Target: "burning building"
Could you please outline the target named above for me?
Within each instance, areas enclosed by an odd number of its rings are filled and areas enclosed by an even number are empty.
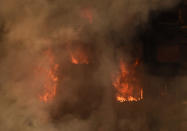
[[[21,1],[15,0],[4,0],[0,6],[0,38],[1,48],[0,56],[1,86],[0,90],[1,98],[0,103],[2,115],[0,115],[0,130],[6,131],[10,131],[14,130],[19,131],[41,131],[45,130],[54,131],[121,131],[185,131],[187,122],[186,83],[186,30],[186,1],[179,2],[174,0],[160,1],[162,0],[153,0],[149,2],[145,0],[141,1],[120,0],[114,1],[110,0],[106,1],[88,1],[80,0],[76,1],[56,0],[43,0],[35,1],[25,0]]]

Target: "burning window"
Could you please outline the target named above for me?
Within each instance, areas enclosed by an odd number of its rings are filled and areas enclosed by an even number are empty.
[[[48,102],[52,100],[53,100],[53,99],[56,95],[56,91],[58,83],[58,78],[57,73],[58,67],[59,65],[55,63],[54,58],[54,56],[51,50],[48,50],[44,52],[44,54],[46,59],[45,60],[43,64],[42,61],[38,69],[38,73],[39,73],[43,76],[44,74],[44,78],[42,84],[43,88],[43,92],[41,93],[39,97],[40,101],[47,103]]]
[[[113,86],[115,87],[116,91],[116,100],[120,102],[133,101],[139,101],[143,99],[143,90],[138,83],[137,79],[135,75],[135,68],[137,67],[138,63],[138,61],[136,61],[136,62],[131,68],[127,68],[127,67],[124,61],[122,59],[120,62],[120,71],[116,74],[114,79],[113,80]]]
[[[71,56],[71,62],[74,64],[88,64],[88,57],[85,53],[81,48],[79,48],[73,51],[72,50],[70,54]]]

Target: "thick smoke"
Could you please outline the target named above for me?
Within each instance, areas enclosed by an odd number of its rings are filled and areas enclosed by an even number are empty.
[[[0,88],[0,130],[5,131],[89,131],[125,131],[139,131],[156,130],[147,125],[151,125],[145,117],[146,112],[142,112],[139,117],[130,118],[128,117],[122,119],[114,105],[114,98],[113,89],[111,83],[111,71],[116,70],[118,65],[116,57],[123,53],[116,48],[119,44],[126,45],[128,52],[133,44],[137,26],[146,24],[149,18],[150,12],[160,10],[170,9],[177,4],[177,0],[96,0],[92,1],[84,0],[2,0],[0,6],[0,41],[1,45],[0,52],[0,73],[1,71]],[[42,62],[44,67],[49,65],[44,52],[50,48],[54,52],[55,60],[59,65],[59,79],[66,79],[64,74],[68,74],[71,79],[71,83],[59,84],[57,95],[53,103],[45,104],[39,101],[38,94],[42,91],[45,74],[37,75],[37,66]],[[95,67],[75,67],[80,70],[67,73],[69,71],[64,71],[63,66],[69,67],[70,65],[66,64],[67,55],[70,49],[80,45],[82,42],[84,47],[90,48],[89,53],[93,55],[91,59],[96,60]],[[90,84],[92,79],[93,80],[94,84]],[[130,54],[126,53],[128,59]],[[163,120],[167,121],[165,115]],[[91,79],[90,81],[84,78]],[[85,76],[83,77],[82,72]]]

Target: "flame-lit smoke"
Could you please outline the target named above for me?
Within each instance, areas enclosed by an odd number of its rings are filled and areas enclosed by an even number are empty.
[[[72,63],[75,64],[88,64],[89,62],[87,54],[84,54],[86,53],[82,51],[84,50],[78,49],[76,50],[75,50],[72,52],[70,52],[71,60]]]
[[[127,68],[127,63],[126,65],[122,59],[120,62],[120,72],[116,74],[113,81],[113,85],[115,88],[117,93],[116,94],[116,100],[120,102],[131,101],[139,101],[143,99],[143,90],[140,86],[135,75],[136,72],[135,71],[138,64],[138,61],[136,61],[134,65],[133,64],[131,68]]]
[[[45,77],[43,83],[43,89],[42,93],[43,92],[39,97],[40,100],[46,103],[53,100],[56,94],[56,92],[58,84],[58,78],[57,74],[58,68],[59,65],[55,63],[54,56],[51,50],[49,48],[46,52],[45,50],[44,56],[45,54],[46,60],[47,62],[42,64],[42,65],[39,66],[37,72],[43,74],[41,73],[45,74]]]
[[[150,124],[143,123],[142,116],[139,116],[140,122],[133,117],[128,120],[125,115],[120,118],[112,102],[113,96],[113,90],[109,73],[115,70],[116,61],[114,54],[119,54],[116,50],[116,45],[127,43],[134,43],[133,38],[137,27],[147,22],[150,12],[153,11],[173,7],[176,0],[153,0],[149,1],[145,0],[112,0],[104,1],[98,0],[90,1],[80,0],[76,1],[66,0],[2,0],[0,6],[0,41],[1,45],[0,58],[0,70],[1,74],[0,85],[0,92],[1,96],[0,103],[0,131],[62,131],[122,131],[126,130],[135,131],[144,130],[147,125],[155,125],[156,121]],[[113,86],[115,86],[119,101],[131,101],[143,99],[143,89],[137,85],[132,72],[132,69],[126,66],[125,62],[122,62],[119,72],[113,80]],[[64,48],[70,43],[80,39],[88,45],[93,47],[94,56],[96,62],[89,59],[87,50],[74,49],[76,42],[68,49]],[[75,64],[80,64],[76,66],[81,70],[76,72],[66,72],[71,77],[70,86],[66,86],[64,90],[58,90],[62,85],[62,81],[63,77],[68,77],[60,70],[64,67],[70,67]],[[56,113],[63,118],[57,120],[50,117],[57,105],[64,107]],[[88,73],[82,73],[82,71],[93,62],[97,66],[90,70],[88,68]],[[93,90],[93,92],[88,89],[93,89],[95,84],[103,91],[97,90]],[[54,105],[42,104],[50,101],[54,101]],[[101,93],[103,97],[97,98],[95,94]],[[43,53],[46,48],[54,49]],[[33,62],[35,66],[39,64],[39,67],[33,69]],[[71,65],[66,64],[65,56]],[[37,71],[36,76],[32,75],[35,69]],[[87,82],[86,89],[81,85]],[[87,117],[79,117],[81,113]],[[59,101],[55,101],[58,94]],[[81,105],[77,102],[81,99]],[[91,80],[94,79],[94,85]],[[36,94],[40,95],[35,98]],[[81,96],[85,93],[89,94]],[[127,110],[123,108],[122,111]]]
[[[83,8],[81,11],[80,16],[81,14],[81,17],[85,18],[87,21],[88,19],[88,21],[91,25],[93,22],[93,11],[89,8]]]

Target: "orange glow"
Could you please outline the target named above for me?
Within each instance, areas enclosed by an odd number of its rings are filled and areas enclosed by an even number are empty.
[[[56,72],[57,74],[58,67],[59,65],[54,62],[54,57],[53,53],[49,50],[48,49],[45,53],[47,59],[46,60],[46,65],[43,65],[46,67],[40,67],[41,70],[43,74],[47,74],[45,75],[44,86],[43,84],[44,89],[43,93],[39,95],[40,101],[41,101],[46,103],[52,100],[53,100],[53,99],[56,95],[57,84],[58,82],[58,78]]]
[[[127,97],[127,98],[119,96],[116,97],[117,101],[122,102],[131,101],[129,102],[133,101],[137,101],[140,100],[131,96]]]
[[[143,99],[143,89],[141,87],[140,98]]]
[[[72,55],[71,57],[73,65],[74,64],[79,64],[78,60]]]
[[[89,63],[88,60],[88,56],[83,52],[84,51],[80,49],[76,49],[75,51],[70,53],[71,57],[71,62],[74,64],[88,64]]]
[[[135,64],[135,66],[139,65],[139,61],[138,58],[135,62],[134,66]]]
[[[120,72],[117,73],[113,81],[113,86],[115,87],[116,91],[116,100],[120,102],[124,102],[128,101],[132,102],[133,101],[139,101],[143,99],[143,89],[139,87],[139,86],[134,73],[135,73],[135,69],[138,64],[137,60],[132,68],[127,68],[126,64],[121,59],[120,64]]]
[[[81,16],[89,21],[90,24],[94,23],[93,22],[93,13],[91,9],[89,8],[85,8],[81,10]]]

